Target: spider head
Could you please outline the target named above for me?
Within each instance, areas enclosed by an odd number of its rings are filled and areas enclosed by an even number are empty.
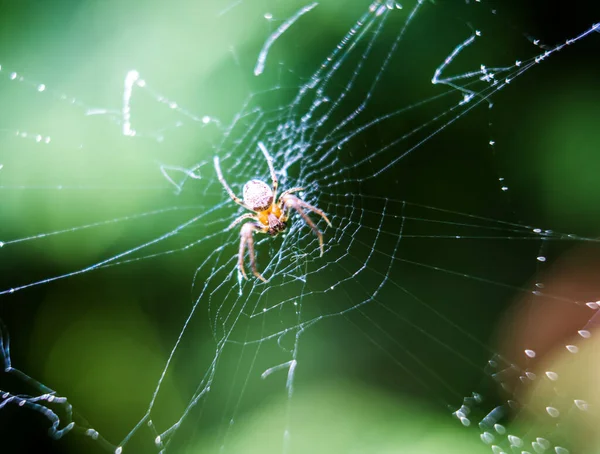
[[[264,211],[270,208],[273,201],[273,193],[270,187],[265,182],[258,180],[250,180],[244,185],[243,192],[243,199],[245,204],[255,211]]]

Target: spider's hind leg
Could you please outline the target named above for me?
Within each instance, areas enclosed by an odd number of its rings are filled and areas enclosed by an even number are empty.
[[[329,227],[333,226],[330,221],[326,215],[324,211],[308,203],[293,195],[289,195],[289,192],[295,190],[301,190],[304,188],[294,188],[282,194],[282,199],[284,204],[293,208],[299,211],[297,207],[302,207],[307,209],[319,215],[325,220]]]
[[[314,233],[319,239],[320,251],[320,255],[323,256],[324,251],[323,236],[321,232],[302,208],[306,208],[318,214],[331,226],[330,222],[323,211],[307,203],[292,195],[287,195],[283,198],[283,202],[286,207],[295,209],[300,215],[308,226],[312,229]]]

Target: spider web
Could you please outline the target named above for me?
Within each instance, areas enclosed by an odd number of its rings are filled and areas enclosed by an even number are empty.
[[[127,70],[125,78],[97,74],[98,66],[84,71],[85,85],[94,87],[87,98],[67,96],[61,87],[86,92],[50,73],[43,83],[33,82],[28,72],[2,66],[2,98],[20,109],[4,110],[5,133],[2,150],[3,229],[2,354],[5,364],[0,405],[8,430],[2,439],[16,450],[30,435],[48,431],[48,449],[121,452],[265,452],[316,452],[315,444],[333,444],[326,452],[402,450],[474,452],[553,451],[560,454],[585,448],[573,434],[594,420],[591,398],[562,383],[562,371],[537,369],[543,348],[516,343],[513,351],[489,335],[495,329],[508,338],[500,322],[513,301],[531,296],[576,321],[557,341],[577,355],[591,336],[597,293],[576,298],[545,281],[547,265],[575,246],[595,251],[594,230],[574,229],[563,219],[549,220],[525,203],[527,190],[509,182],[517,157],[495,137],[494,115],[522,103],[513,86],[539,83],[550,63],[580,46],[598,44],[594,22],[566,31],[550,45],[507,28],[503,12],[478,2],[455,6],[418,2],[376,1],[344,6],[328,3],[202,5],[202,23],[233,24],[226,32],[237,36],[236,26],[262,24],[255,39],[215,45],[227,56],[200,85],[209,88],[191,97],[184,84],[201,77],[196,64],[189,71]],[[318,237],[294,214],[287,231],[275,238],[255,234],[258,270],[270,281],[243,280],[236,267],[240,231],[226,226],[244,211],[229,199],[217,179],[212,159],[218,155],[226,179],[237,194],[250,178],[270,179],[258,142],[270,150],[282,189],[302,186],[301,198],[325,211],[334,227],[317,222],[325,238],[325,254],[320,258]],[[360,418],[355,428],[344,427],[344,411],[362,412],[374,389],[389,391],[399,409],[370,418]],[[378,420],[400,412],[403,418],[394,420],[408,429],[399,437]],[[423,431],[453,434],[437,444],[425,445]],[[528,309],[525,332],[542,322],[534,309]],[[333,426],[330,433],[317,437],[312,421]],[[542,395],[540,402],[529,399],[530,388]],[[518,339],[519,318],[509,325]],[[429,410],[443,419],[429,420]],[[339,441],[334,432],[347,429]]]

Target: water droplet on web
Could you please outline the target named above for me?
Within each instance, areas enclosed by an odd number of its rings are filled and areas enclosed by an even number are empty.
[[[4,246],[4,242],[0,241],[0,248]]]
[[[536,453],[541,454],[545,451],[545,450],[541,444],[536,441],[535,441],[531,443],[532,447]]]
[[[589,302],[585,304],[591,309],[596,310],[600,307],[600,303],[598,302]]]
[[[500,424],[496,424],[495,423],[494,428],[498,434],[503,434],[506,432],[506,428],[502,425]]]
[[[545,450],[549,448],[551,444],[550,443],[547,439],[541,437],[537,437],[536,440],[537,443]]]
[[[123,448],[121,447],[117,447],[115,450],[115,454],[121,454],[123,450]]]
[[[45,91],[46,87],[44,84],[41,84],[37,86],[37,90],[40,92],[41,92]]]
[[[533,350],[527,349],[524,351],[526,355],[527,356],[531,358],[534,358],[536,356],[536,352]]]
[[[496,445],[492,445],[491,448],[493,453],[496,454],[506,454],[500,447]]]
[[[546,257],[544,256],[539,256],[538,255],[537,260],[541,262],[545,262],[546,261]]]
[[[272,20],[273,18],[273,14],[268,12],[264,14],[264,18],[268,20]]]
[[[519,437],[512,435],[508,435],[508,437],[507,437],[511,446],[519,447],[523,445],[523,441]]]
[[[480,435],[481,440],[486,444],[491,444],[494,440],[495,439],[494,435],[489,432],[486,431]]]
[[[580,410],[585,411],[589,410],[589,405],[586,401],[578,399],[574,400],[575,405],[580,409]]]
[[[159,435],[157,436],[156,436],[155,440],[155,444],[158,445],[162,444],[161,443],[161,436]]]
[[[586,330],[579,330],[578,333],[581,337],[586,338],[586,339],[591,337],[591,335],[590,331]]]
[[[535,380],[536,378],[536,374],[532,372],[528,371],[524,373],[526,374],[525,375],[531,380]]]
[[[87,429],[85,433],[86,435],[95,440],[97,439],[99,434],[98,433],[96,430],[89,428],[91,429]]]
[[[546,375],[549,379],[553,381],[557,381],[558,379],[559,378],[557,373],[552,371],[548,371],[547,370]]]
[[[556,454],[570,454],[568,450],[565,448],[558,446],[557,445],[554,449]]]
[[[554,407],[548,406],[547,408],[546,406],[546,411],[551,417],[555,418],[559,417],[560,413],[559,410]]]
[[[579,349],[577,346],[573,345],[566,345],[566,349],[570,352],[572,353],[576,353],[580,350]]]
[[[202,118],[202,122],[205,124],[207,124],[211,121],[211,117],[209,116],[203,116]]]
[[[466,417],[461,417],[459,418],[462,425],[466,427],[470,426],[470,420]]]

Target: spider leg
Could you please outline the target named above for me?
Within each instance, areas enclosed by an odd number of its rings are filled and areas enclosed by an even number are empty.
[[[278,187],[278,181],[273,164],[273,160],[267,149],[262,141],[258,141],[258,147],[260,148],[264,155],[268,165],[272,181],[273,200],[276,200],[277,191]]]
[[[256,265],[253,235],[254,231],[264,232],[264,228],[258,224],[252,223],[247,223],[242,226],[240,236],[240,244],[238,258],[238,267],[244,278],[248,279],[244,267],[244,260],[245,246],[247,242],[250,259],[250,263],[253,274],[259,279],[266,283],[267,281],[258,271]]]
[[[305,208],[315,208],[310,205],[303,202],[296,197],[292,196],[288,196],[283,200],[287,207],[294,208],[298,212],[308,226],[313,230],[314,234],[318,237],[319,241],[320,249],[320,254],[322,257],[324,252],[323,239],[323,235],[314,223],[302,208],[303,205],[309,205]],[[322,216],[328,221],[323,212]],[[316,209],[312,211],[316,212],[321,210]]]
[[[252,219],[258,221],[258,219],[256,215],[252,213],[247,213],[245,214],[240,216],[233,221],[227,228],[227,230],[230,230],[241,222],[247,219]]]
[[[295,196],[284,193],[281,198],[283,199],[283,204],[293,207],[298,211],[297,206],[303,207],[317,214],[323,218],[330,227],[333,225],[331,223],[324,212],[320,209],[312,205],[311,205]],[[293,188],[292,190],[297,189],[300,190],[303,188]],[[290,190],[285,192],[287,192],[292,191]]]
[[[234,193],[227,183],[224,178],[221,170],[218,156],[214,156],[214,164],[218,179],[227,192],[233,201],[247,209],[251,211],[255,211],[249,207],[238,197]]]
[[[279,200],[280,202],[281,203],[286,196],[292,193],[302,191],[306,188],[300,187],[294,187],[287,190],[282,193]]]

